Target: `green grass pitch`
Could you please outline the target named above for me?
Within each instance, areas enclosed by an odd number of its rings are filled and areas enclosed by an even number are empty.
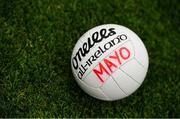
[[[0,0],[0,117],[180,117],[180,0],[89,0]],[[145,44],[149,54],[149,69],[146,78],[141,86],[137,91],[127,98],[118,101],[108,102],[97,100],[89,96],[81,90],[75,81],[71,71],[71,65],[70,67],[72,49],[81,35],[91,28],[101,24],[107,23],[113,23],[123,25],[131,29],[138,34]]]

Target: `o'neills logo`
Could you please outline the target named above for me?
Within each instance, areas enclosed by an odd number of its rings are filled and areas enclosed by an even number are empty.
[[[87,38],[87,42],[84,42],[82,46],[83,47],[80,47],[74,57],[72,57],[72,64],[74,69],[77,70],[78,70],[78,75],[77,75],[79,79],[82,79],[83,76],[88,69],[92,64],[95,61],[104,53],[108,50],[115,45],[119,44],[122,40],[123,41],[127,39],[127,36],[125,34],[121,34],[116,37],[103,45],[104,46],[99,46],[95,52],[90,56],[84,64],[79,65],[83,57],[85,57],[90,51],[93,46],[97,43],[101,42],[102,40],[107,38],[116,34],[115,29],[116,28],[112,28],[106,29],[105,28],[95,32],[91,36]]]

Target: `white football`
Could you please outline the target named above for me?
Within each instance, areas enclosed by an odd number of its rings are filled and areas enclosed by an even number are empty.
[[[139,37],[135,33],[129,29],[123,26],[114,24],[104,24],[106,25],[101,25],[93,28],[86,32],[77,42],[73,50],[71,58],[71,65],[73,74],[79,86],[88,94],[98,99],[111,101],[121,99],[130,95],[138,89],[144,80],[148,69],[148,54],[146,49],[143,43]]]

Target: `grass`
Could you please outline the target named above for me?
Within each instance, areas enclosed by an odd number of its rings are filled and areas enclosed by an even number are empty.
[[[130,0],[100,0],[98,1],[92,0],[32,0],[0,0],[0,117],[180,117],[180,28],[180,2],[177,0],[138,0],[134,1]],[[149,68],[147,76],[141,87],[132,95],[127,98],[118,101],[108,102],[97,100],[84,93],[79,87],[75,81],[71,71],[70,62],[70,58],[72,50],[76,42],[83,33],[95,26],[107,23],[111,23],[120,24],[130,28],[140,36],[147,48],[150,60]]]

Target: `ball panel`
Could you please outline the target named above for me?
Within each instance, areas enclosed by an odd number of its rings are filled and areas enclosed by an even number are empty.
[[[109,100],[109,98],[102,92],[104,91],[102,91],[98,88],[94,88],[86,84],[82,81],[78,79],[76,80],[78,84],[84,92],[85,92],[93,97],[103,100]]]
[[[120,70],[116,70],[112,75],[113,78],[125,93],[128,95],[132,94],[140,85],[140,84],[135,81],[130,77],[124,73],[124,72]]]
[[[133,79],[134,79],[134,81],[138,82],[140,85],[142,83],[145,77],[147,70],[148,69],[146,69],[139,64],[134,58],[133,60],[132,60],[128,62],[124,65],[121,67],[120,68],[121,70]]]
[[[103,84],[93,72],[92,71],[85,77],[84,78],[82,81],[85,81],[83,82],[90,86],[95,88],[99,88],[102,84],[103,86]],[[106,78],[108,77],[107,75]]]
[[[148,60],[148,54],[144,44],[141,40],[136,34],[132,33],[131,34],[131,41],[133,45],[135,52],[135,58],[146,68],[148,68],[149,61]]]
[[[119,87],[114,80],[110,77],[109,77],[102,87],[99,88],[106,94],[104,95],[107,95],[110,99],[111,100],[115,100],[120,99],[126,97],[126,95]]]
[[[127,34],[128,34],[130,41],[132,41],[133,47],[134,45],[135,52],[135,56],[138,61],[146,68],[148,68],[149,61],[148,60],[148,54],[144,44],[138,36],[138,35],[128,28],[123,26],[119,26],[119,28]]]

